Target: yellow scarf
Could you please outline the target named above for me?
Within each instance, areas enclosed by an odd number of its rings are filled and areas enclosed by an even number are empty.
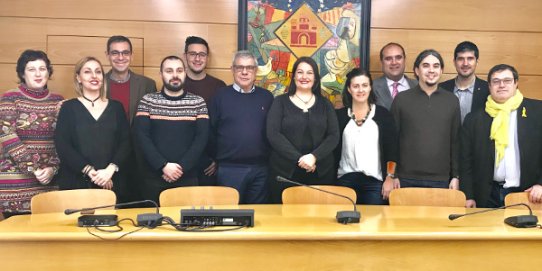
[[[508,132],[510,113],[515,110],[519,107],[523,100],[523,96],[518,88],[516,94],[504,103],[500,104],[494,101],[491,96],[488,96],[485,108],[485,110],[493,119],[490,134],[490,138],[495,141],[496,157],[495,162],[495,166],[497,166],[504,156],[505,149],[508,144]]]

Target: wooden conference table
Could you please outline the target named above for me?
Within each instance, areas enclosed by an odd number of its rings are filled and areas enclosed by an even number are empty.
[[[538,268],[542,262],[542,230],[536,228],[518,229],[503,224],[504,218],[513,215],[527,214],[527,210],[501,210],[451,221],[447,218],[450,213],[465,213],[465,208],[384,206],[358,206],[363,216],[360,224],[339,225],[334,218],[337,210],[348,210],[350,205],[241,205],[214,207],[219,208],[255,208],[255,227],[220,233],[200,232],[179,232],[168,226],[155,229],[144,229],[116,241],[103,241],[89,234],[86,229],[76,226],[78,214],[66,215],[59,213],[19,216],[12,217],[0,223],[0,266],[2,270],[91,270],[95,271],[110,270],[116,271],[125,270],[212,270],[525,270]],[[138,213],[151,212],[152,208],[151,209],[102,210],[100,214],[116,213],[121,218],[135,218]],[[112,239],[136,228],[123,221],[124,232],[107,234],[91,230],[105,238]],[[161,208],[161,213],[180,221],[179,207]],[[535,212],[541,218],[542,213]]]

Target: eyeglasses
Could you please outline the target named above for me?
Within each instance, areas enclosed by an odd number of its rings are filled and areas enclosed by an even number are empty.
[[[257,67],[258,66],[254,66],[250,65],[248,66],[240,65],[233,65],[233,68],[235,72],[243,72],[246,68],[247,72],[252,72],[256,71]]]
[[[195,57],[205,58],[209,55],[208,54],[204,52],[198,52],[200,53],[191,51],[186,53],[190,58],[197,58]]]
[[[132,52],[128,50],[122,51],[118,51],[114,50],[109,53],[111,56],[116,57],[120,56],[122,53],[122,56],[127,57],[131,55],[132,53]]]
[[[499,84],[504,83],[504,85],[510,85],[514,83],[514,78],[507,78],[501,79],[495,78],[490,81],[492,85],[501,85]]]

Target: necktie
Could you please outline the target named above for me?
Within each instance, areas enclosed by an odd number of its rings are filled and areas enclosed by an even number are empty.
[[[392,98],[395,98],[398,93],[398,87],[399,83],[397,82],[393,82],[392,87]]]

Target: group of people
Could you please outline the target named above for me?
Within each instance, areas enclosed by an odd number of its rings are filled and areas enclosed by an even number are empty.
[[[204,185],[230,186],[238,190],[241,203],[281,203],[282,191],[291,184],[274,181],[280,176],[311,185],[343,185],[356,190],[358,204],[386,204],[391,190],[402,187],[431,187],[463,190],[467,197],[466,207],[495,207],[503,205],[504,196],[509,192],[528,191],[532,202],[542,202],[542,103],[522,96],[518,88],[518,74],[514,67],[502,63],[490,69],[487,82],[475,76],[479,55],[478,46],[468,41],[458,44],[454,53],[454,63],[458,74],[455,78],[439,84],[444,65],[441,55],[435,50],[425,50],[416,57],[413,70],[417,80],[405,76],[405,51],[399,43],[389,43],[380,50],[383,76],[373,81],[368,71],[356,67],[347,74],[343,97],[344,108],[336,109],[322,95],[318,64],[311,57],[301,57],[294,63],[288,92],[273,99],[270,92],[255,85],[258,60],[248,51],[235,52],[231,69],[234,81],[231,86],[205,72],[210,53],[208,43],[200,37],[190,36],[185,41],[184,56],[166,56],[159,65],[163,88],[158,92],[153,80],[130,70],[133,53],[131,41],[123,36],[113,36],[108,40],[106,54],[112,68],[106,73],[97,57],[85,57],[76,64],[74,75],[75,99],[67,100],[49,91],[46,84],[53,73],[52,65],[44,51],[26,50],[19,58],[16,69],[20,84],[18,88],[7,91],[0,100],[2,156],[0,160],[0,210],[4,216],[30,212],[30,199],[38,193],[59,189],[101,188],[115,191],[119,202],[147,199],[158,202],[161,191],[174,187]]]

